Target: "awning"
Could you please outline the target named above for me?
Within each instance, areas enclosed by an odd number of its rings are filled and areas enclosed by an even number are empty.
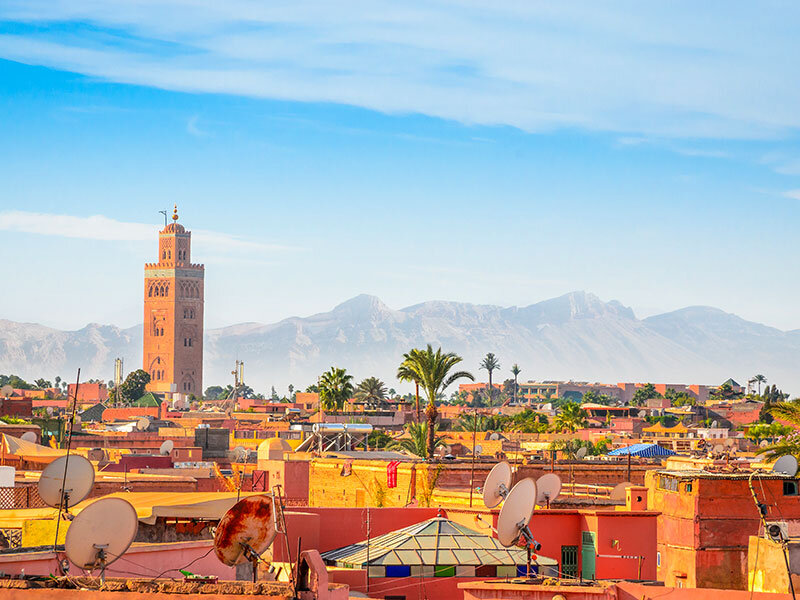
[[[613,450],[607,454],[610,456],[624,456],[628,455],[647,458],[652,457],[676,455],[676,453],[657,444],[646,444],[640,443]]]

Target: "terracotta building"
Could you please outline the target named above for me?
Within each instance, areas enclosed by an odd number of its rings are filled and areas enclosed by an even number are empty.
[[[191,263],[191,233],[178,223],[177,206],[172,215],[173,222],[167,225],[159,234],[158,263],[145,263],[144,299],[143,368],[151,375],[151,381],[147,389],[153,392],[201,395],[202,391],[203,339],[204,265]]]

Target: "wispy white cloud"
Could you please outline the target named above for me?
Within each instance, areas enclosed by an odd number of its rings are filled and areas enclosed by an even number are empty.
[[[795,190],[790,190],[786,191],[782,194],[784,197],[796,200],[800,200],[800,189],[793,189]]]
[[[105,241],[123,241],[152,242],[157,236],[160,227],[153,225],[121,221],[98,215],[84,217],[60,214],[38,213],[19,211],[0,211],[0,231],[7,231],[49,236]],[[238,251],[257,252],[273,252],[300,249],[243,238],[234,235],[201,229],[193,231],[194,246],[200,245],[212,252],[234,252]]]
[[[769,138],[800,128],[800,80],[794,76],[800,43],[795,33],[800,19],[800,5],[774,0],[773,5],[700,3],[682,0],[666,4],[620,2],[615,8],[589,0],[566,3],[506,2],[483,0],[396,3],[388,1],[331,3],[324,0],[290,3],[196,0],[132,0],[121,4],[97,0],[7,0],[0,7],[0,19],[32,26],[27,33],[0,35],[0,57],[78,72],[110,80],[192,92],[223,93],[290,100],[345,103],[391,113],[420,113],[468,123],[512,125],[533,132],[563,127],[613,131],[626,135],[710,138]]]
[[[209,133],[200,128],[198,124],[199,118],[196,114],[188,119],[186,126],[186,132],[195,137],[207,137]]]

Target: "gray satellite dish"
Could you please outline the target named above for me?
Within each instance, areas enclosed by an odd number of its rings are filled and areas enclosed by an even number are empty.
[[[637,415],[639,418],[643,418],[647,416],[647,415],[646,411],[642,410],[641,410],[639,411],[638,411]]]
[[[721,444],[715,444],[712,449],[713,454],[723,454],[725,451],[725,446]]]
[[[718,422],[717,420],[713,420],[711,424],[711,428],[717,428],[718,426]]]
[[[579,448],[577,452],[576,453],[576,458],[581,459],[583,459],[586,455],[588,451],[586,447],[585,446],[580,448]]]
[[[537,495],[537,486],[533,479],[527,478],[516,484],[508,494],[499,515],[497,525],[497,534],[499,542],[507,547],[514,545],[527,526],[533,514],[535,502]]]
[[[489,440],[493,441],[496,441],[500,439],[500,436],[497,432],[490,434],[489,439]]]
[[[248,450],[241,446],[237,446],[234,450],[234,455],[237,462],[241,462],[246,461],[249,454]]]
[[[508,462],[502,461],[494,466],[485,480],[483,488],[483,500],[487,508],[495,508],[506,497],[510,489],[512,476],[511,468]]]
[[[51,416],[54,414],[54,410],[52,406],[49,406],[45,408],[47,415]]]
[[[474,448],[474,453],[475,455],[479,455],[482,453],[483,449],[481,445],[476,445]]]
[[[7,398],[13,393],[13,387],[9,385],[4,385],[0,390],[0,395],[1,395]]]
[[[129,548],[138,531],[138,516],[133,506],[127,501],[121,498],[103,498],[89,505],[75,517],[67,531],[65,542],[65,548],[68,559],[79,568],[89,571],[100,569],[103,576],[106,567],[122,556]]]
[[[61,507],[68,508],[77,504],[86,498],[93,488],[95,477],[94,467],[89,460],[79,455],[72,455],[59,457],[48,465],[41,473],[38,483],[38,492],[43,501],[48,505],[54,507]]]
[[[788,455],[779,458],[774,464],[772,468],[773,473],[786,475],[793,478],[798,472],[798,461],[794,456]]]
[[[537,493],[536,500],[536,504],[542,506],[547,506],[559,496],[561,490],[562,484],[560,477],[554,473],[547,473],[539,478],[536,482],[536,487]]]
[[[29,431],[22,434],[21,439],[25,441],[36,443],[37,441],[37,437],[35,433],[31,431]]]
[[[147,417],[143,417],[138,420],[138,421],[136,425],[137,430],[142,431],[146,431],[150,426],[150,421]]]
[[[759,446],[763,448],[763,447],[767,447],[769,444],[770,443],[766,440],[762,440],[759,444]]]
[[[610,494],[610,499],[617,501],[621,500],[625,500],[626,494],[626,489],[633,486],[633,483],[629,482],[623,482],[616,485],[613,489]]]
[[[173,440],[167,439],[160,445],[159,452],[160,455],[169,455],[174,448],[174,444]]]

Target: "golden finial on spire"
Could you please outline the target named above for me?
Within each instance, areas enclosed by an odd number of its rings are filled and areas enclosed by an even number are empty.
[[[178,218],[177,203],[176,205],[175,203],[172,217],[173,221],[177,221],[179,217]]]

